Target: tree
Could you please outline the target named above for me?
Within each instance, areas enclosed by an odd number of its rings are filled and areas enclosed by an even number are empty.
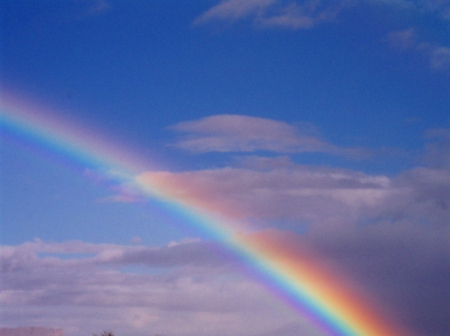
[[[114,335],[112,331],[103,331],[100,336],[114,336]],[[99,336],[99,335],[94,333],[94,334],[91,335],[93,336]]]

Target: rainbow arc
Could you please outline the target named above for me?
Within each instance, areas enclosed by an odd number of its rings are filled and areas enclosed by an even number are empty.
[[[145,164],[128,149],[121,147],[86,130],[84,125],[74,122],[63,121],[54,114],[24,100],[5,95],[0,101],[0,128],[2,137],[15,137],[63,157],[79,166],[104,172],[109,178],[114,177],[116,183],[131,183],[140,194],[166,204],[171,211],[176,211],[198,228],[214,235],[226,247],[257,273],[260,281],[268,287],[302,315],[314,323],[317,327],[328,335],[344,336],[399,336],[403,334],[375,312],[370,303],[349,290],[347,285],[322,268],[312,259],[301,253],[292,246],[288,246],[276,235],[271,235],[266,232],[245,235],[236,233],[239,226],[234,215],[227,216],[226,212],[212,208],[206,203],[194,202],[188,193],[177,194],[177,184],[160,174],[145,174]]]

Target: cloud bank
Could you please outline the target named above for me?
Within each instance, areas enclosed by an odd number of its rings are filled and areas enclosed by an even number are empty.
[[[88,334],[100,330],[114,330],[117,335],[131,333],[137,335],[159,334],[182,335],[227,335],[231,332],[237,335],[259,335],[268,331],[294,325],[300,330],[309,331],[308,325],[271,298],[258,284],[241,275],[233,265],[233,261],[211,243],[196,242],[177,244],[166,247],[138,247],[102,244],[98,245],[79,242],[47,243],[37,240],[17,246],[4,246],[0,248],[2,278],[1,307],[2,321],[11,325],[20,324],[34,325],[44,323],[58,326],[70,335]]]
[[[57,329],[41,327],[21,327],[17,328],[0,328],[0,336],[64,336],[64,333],[62,329]]]

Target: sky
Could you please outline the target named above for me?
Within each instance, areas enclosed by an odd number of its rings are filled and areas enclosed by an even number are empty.
[[[266,242],[287,250],[294,269],[305,258],[330,274],[328,285],[360,295],[364,304],[378,312],[385,322],[412,336],[442,336],[450,334],[450,58],[450,0],[201,0],[191,1],[127,0],[3,0],[0,5],[0,268],[0,336],[71,336],[91,335],[108,329],[118,335],[202,336],[331,335],[294,304],[285,289],[270,278],[283,262],[276,262],[272,272],[261,271],[251,259],[242,256],[243,247]],[[206,211],[244,242],[235,249],[209,224],[199,224],[199,217],[184,210]],[[28,122],[52,138],[47,141],[20,127]],[[117,159],[106,170],[94,163],[111,155]],[[164,192],[162,198],[139,187],[145,185]],[[133,163],[133,173],[120,171],[121,163]],[[77,147],[57,147],[66,140]],[[19,121],[12,126],[7,122],[11,116]]]

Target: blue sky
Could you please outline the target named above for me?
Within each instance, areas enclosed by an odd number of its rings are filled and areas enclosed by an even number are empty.
[[[194,199],[234,210],[257,231],[271,229],[290,234],[348,277],[414,335],[445,335],[449,333],[448,314],[450,181],[450,2],[445,0],[297,1],[272,0],[150,1],[77,0],[56,1],[4,0],[1,5],[1,91],[47,108],[60,117],[77,120],[90,129],[144,157],[152,166],[142,176],[157,176],[161,171]],[[99,178],[89,167],[74,166],[49,150],[1,130],[1,227],[2,261],[5,272],[0,327],[37,327],[62,328],[68,336],[114,329],[118,334],[211,335],[321,335],[318,331],[271,296],[259,285],[208,243],[209,237],[154,202],[130,197],[118,186]],[[138,262],[114,261],[114,251],[136,253]],[[112,304],[100,289],[103,282],[120,299]],[[95,255],[99,263],[72,256],[72,252]],[[203,249],[212,255],[211,260],[197,259]],[[158,257],[170,253],[177,267]],[[190,263],[182,256],[190,249],[194,251]],[[70,274],[79,273],[78,281],[68,281]],[[45,253],[55,253],[56,259],[46,259]],[[136,248],[150,249],[144,256]],[[109,281],[102,272],[113,272]],[[92,286],[85,285],[86,278],[92,278]],[[109,307],[99,313],[94,307]],[[34,270],[24,276],[23,269]]]

